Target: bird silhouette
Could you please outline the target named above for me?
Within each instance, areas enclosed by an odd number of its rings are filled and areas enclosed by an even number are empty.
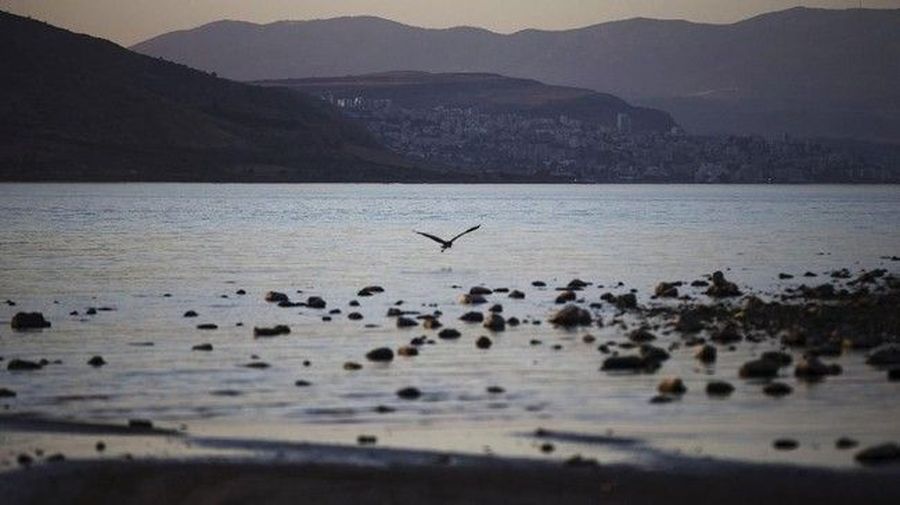
[[[431,234],[414,230],[415,233],[419,234],[435,241],[441,244],[441,252],[443,252],[447,249],[452,248],[453,242],[464,235],[474,231],[480,228],[481,224],[480,224],[460,233],[449,240],[445,240],[441,238]]]

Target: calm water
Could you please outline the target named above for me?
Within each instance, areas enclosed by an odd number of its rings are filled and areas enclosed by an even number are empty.
[[[552,287],[577,277],[609,287],[584,291],[589,302],[620,281],[644,295],[660,280],[690,280],[720,268],[741,285],[764,291],[780,285],[776,273],[898,265],[879,257],[900,254],[900,187],[832,186],[745,186],[185,185],[180,184],[50,185],[0,184],[0,300],[16,300],[17,307],[0,306],[0,356],[64,361],[29,374],[0,371],[0,385],[19,392],[9,410],[82,420],[120,421],[144,416],[164,425],[188,424],[194,429],[267,438],[353,440],[358,432],[377,433],[388,445],[438,446],[536,455],[533,444],[513,435],[538,426],[641,437],[653,447],[732,457],[850,465],[850,455],[833,450],[833,439],[848,434],[870,443],[900,438],[898,386],[863,364],[863,355],[842,358],[845,374],[819,385],[795,384],[795,394],[778,401],[736,378],[736,366],[772,344],[744,344],[710,369],[698,367],[684,348],[656,375],[615,377],[597,371],[604,357],[575,333],[529,324],[498,335],[491,351],[476,351],[473,341],[486,330],[455,321],[467,308],[456,303],[460,293],[472,285],[523,289],[527,298],[518,302],[496,294],[506,316],[544,320],[554,309]],[[398,330],[384,313],[400,299],[405,310],[444,311],[443,322],[464,332],[461,340],[426,346],[420,356],[382,365],[365,364],[364,353],[376,346],[396,347],[429,330]],[[321,310],[276,307],[262,300],[266,290],[282,290],[298,300],[317,294],[343,313],[324,323]],[[690,390],[682,401],[664,406],[648,404],[661,375],[682,375]],[[40,333],[12,334],[6,322],[18,310],[41,310],[54,326]],[[483,226],[446,253],[411,229],[448,236],[480,222]],[[729,400],[711,401],[701,391],[710,376],[733,381],[739,388]],[[802,445],[788,457],[768,449],[772,437],[796,436]],[[270,339],[253,339],[252,326],[291,325],[291,335]],[[360,309],[347,307],[359,288],[371,284],[383,285],[387,292],[361,300]],[[426,393],[420,401],[402,401],[393,392],[411,384]],[[600,341],[623,339],[622,329],[590,329]],[[253,354],[273,366],[265,371],[243,368]],[[97,370],[84,364],[97,353],[110,363]],[[191,352],[192,345],[212,342],[214,352]],[[343,362],[364,362],[364,370],[345,372]],[[84,317],[89,306],[117,309]],[[345,319],[351,309],[365,315],[361,322]],[[487,394],[486,386],[504,386],[505,394]],[[216,331],[197,330],[196,324],[218,323]],[[530,287],[537,278],[548,282],[550,290]],[[394,413],[376,414],[378,404],[396,408]],[[292,386],[298,378],[314,383],[306,389]],[[181,317],[188,308],[201,314],[194,320]],[[590,454],[590,446],[570,449]],[[238,396],[212,394],[225,389]]]

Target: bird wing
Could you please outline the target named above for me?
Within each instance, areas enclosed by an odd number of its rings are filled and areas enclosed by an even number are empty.
[[[451,243],[462,236],[466,234],[476,230],[480,228],[481,224],[478,225],[473,227],[459,234],[452,238],[449,242]]]
[[[416,233],[431,239],[443,245],[446,245],[447,243],[446,241],[434,235],[433,235],[423,232],[413,230],[415,234]]]

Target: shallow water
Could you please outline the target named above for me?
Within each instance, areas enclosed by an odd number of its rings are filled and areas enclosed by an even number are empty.
[[[881,257],[900,254],[900,186],[669,186],[432,185],[0,184],[0,300],[13,299],[17,306],[0,305],[0,357],[63,360],[34,373],[0,372],[0,386],[16,390],[18,397],[0,402],[12,412],[33,412],[55,417],[118,422],[138,416],[215,434],[354,442],[353,433],[377,433],[384,444],[508,453],[541,454],[516,434],[538,427],[639,437],[656,448],[723,457],[849,465],[852,454],[832,448],[834,439],[849,434],[864,443],[900,439],[898,385],[864,364],[862,353],[840,358],[845,374],[811,386],[785,378],[796,390],[783,400],[763,396],[760,385],[737,380],[736,366],[774,344],[742,344],[710,368],[698,366],[684,348],[656,375],[616,376],[597,371],[604,356],[573,332],[528,324],[494,336],[494,348],[480,352],[473,342],[485,329],[455,320],[469,308],[457,304],[458,295],[472,285],[523,289],[525,301],[493,295],[508,317],[543,320],[555,309],[553,288],[576,276],[607,287],[590,286],[582,295],[593,302],[605,291],[622,292],[634,287],[643,298],[659,280],[692,280],[719,268],[738,284],[761,291],[803,282],[802,272],[897,266]],[[365,363],[364,352],[379,346],[397,347],[431,330],[398,330],[384,313],[400,299],[404,310],[444,311],[443,324],[462,330],[462,339],[425,346],[417,358],[397,358],[389,365]],[[298,300],[317,294],[343,313],[324,323],[321,310],[277,307],[262,300],[266,290],[282,290]],[[663,406],[647,403],[663,375],[681,375],[690,390],[681,401]],[[6,322],[20,310],[41,310],[54,326],[38,333],[13,333]],[[412,228],[448,237],[478,222],[484,226],[444,253]],[[738,390],[727,400],[708,399],[701,391],[710,376],[734,381]],[[290,324],[291,335],[254,340],[252,327]],[[772,438],[797,437],[802,447],[787,454],[770,449]],[[562,443],[555,456],[600,451],[590,445]],[[403,401],[393,393],[404,386],[416,386],[426,394],[417,401]],[[599,342],[624,338],[622,329],[592,328]],[[386,293],[358,299],[355,291],[368,284],[384,285]],[[272,366],[262,371],[243,367],[254,354]],[[97,353],[110,364],[95,370],[84,363]],[[191,352],[192,345],[212,342],[213,352]],[[359,372],[344,371],[346,360],[365,364]],[[777,272],[798,274],[795,280],[777,281]],[[217,323],[219,330],[196,330],[198,323]],[[115,308],[84,316],[87,306]],[[365,316],[360,322],[345,319],[355,309]],[[504,386],[506,393],[488,394],[486,386]],[[390,414],[375,413],[379,404],[397,409]],[[537,278],[549,283],[545,290],[530,286]],[[190,308],[201,315],[193,320],[181,317]],[[294,387],[298,378],[312,382],[312,387]],[[347,306],[351,299],[361,300],[358,310]]]

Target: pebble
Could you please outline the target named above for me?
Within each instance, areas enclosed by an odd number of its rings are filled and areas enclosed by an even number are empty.
[[[397,328],[406,328],[418,326],[418,322],[416,320],[406,317],[398,317],[396,322]]]
[[[90,359],[88,360],[87,364],[94,367],[100,367],[106,365],[107,363],[102,357],[98,355],[99,356],[94,356]]]
[[[858,446],[858,442],[854,439],[847,437],[840,437],[835,442],[835,446],[837,449],[844,450],[852,448]]]
[[[396,394],[399,398],[410,400],[420,398],[421,394],[420,390],[414,387],[407,387],[401,389],[396,392]]]
[[[196,311],[192,310],[187,310],[183,315],[183,317],[188,318],[198,317],[198,313]]]
[[[799,444],[796,440],[788,438],[781,438],[773,441],[773,447],[778,450],[793,450],[799,447]]]
[[[775,397],[782,397],[792,393],[793,390],[792,387],[787,384],[780,382],[773,382],[764,386],[763,390],[764,394]]]
[[[484,318],[483,314],[479,312],[473,312],[468,312],[462,315],[459,319],[466,322],[478,323],[483,322]]]
[[[10,321],[11,328],[19,330],[24,329],[38,329],[51,327],[51,323],[45,319],[42,313],[38,312],[33,312],[29,313],[23,312],[17,312]]]
[[[550,320],[551,323],[555,325],[564,327],[587,326],[591,325],[592,320],[591,315],[588,311],[575,305],[568,305],[556,313]]]
[[[9,398],[16,397],[17,395],[15,391],[5,388],[0,388],[0,398]]]
[[[416,356],[420,353],[417,348],[413,346],[402,346],[396,351],[399,356],[411,357]]]
[[[7,366],[7,370],[14,371],[28,371],[39,370],[44,366],[39,363],[27,360],[17,359],[13,359],[8,362]]]
[[[675,377],[663,379],[658,385],[657,389],[660,393],[680,395],[686,393],[687,389],[681,378]]]
[[[491,339],[485,336],[480,336],[476,341],[476,347],[480,349],[488,349],[493,345]]]
[[[706,391],[707,395],[714,396],[727,396],[733,393],[734,389],[734,386],[727,382],[721,381],[713,381],[706,384]]]
[[[269,337],[290,334],[291,330],[289,326],[285,325],[277,325],[273,327],[254,327],[253,331],[254,337]]]
[[[451,339],[457,339],[462,335],[459,331],[453,328],[445,328],[438,333],[438,338],[447,340]]]
[[[212,344],[208,343],[202,343],[204,344],[199,344],[192,347],[192,351],[211,351],[214,349],[213,348]]]
[[[380,347],[382,348],[377,348],[370,351],[366,354],[366,358],[371,361],[378,362],[389,362],[393,360],[394,356],[394,352],[390,348],[386,347]]]
[[[857,453],[855,459],[862,464],[869,465],[876,465],[900,462],[900,445],[893,443],[886,443],[869,447]]]
[[[508,295],[509,298],[514,299],[524,299],[526,295],[522,292],[518,290],[512,290]]]
[[[354,362],[345,362],[342,369],[350,371],[354,371],[362,369],[362,365],[358,363]]]
[[[128,426],[133,429],[137,429],[148,430],[153,428],[153,424],[150,420],[142,419],[130,419],[128,422]]]
[[[739,370],[739,376],[743,378],[771,378],[777,375],[779,368],[778,363],[768,360],[762,359],[758,359],[744,363]]]
[[[483,326],[487,329],[491,331],[496,332],[504,331],[506,325],[505,321],[501,315],[495,314],[491,314],[484,322]]]
[[[717,357],[717,350],[713,345],[706,344],[697,349],[694,355],[696,359],[704,363],[712,363],[716,361]]]
[[[201,324],[197,325],[197,329],[204,330],[215,330],[219,327],[215,324],[209,323],[203,323],[205,324]]]

